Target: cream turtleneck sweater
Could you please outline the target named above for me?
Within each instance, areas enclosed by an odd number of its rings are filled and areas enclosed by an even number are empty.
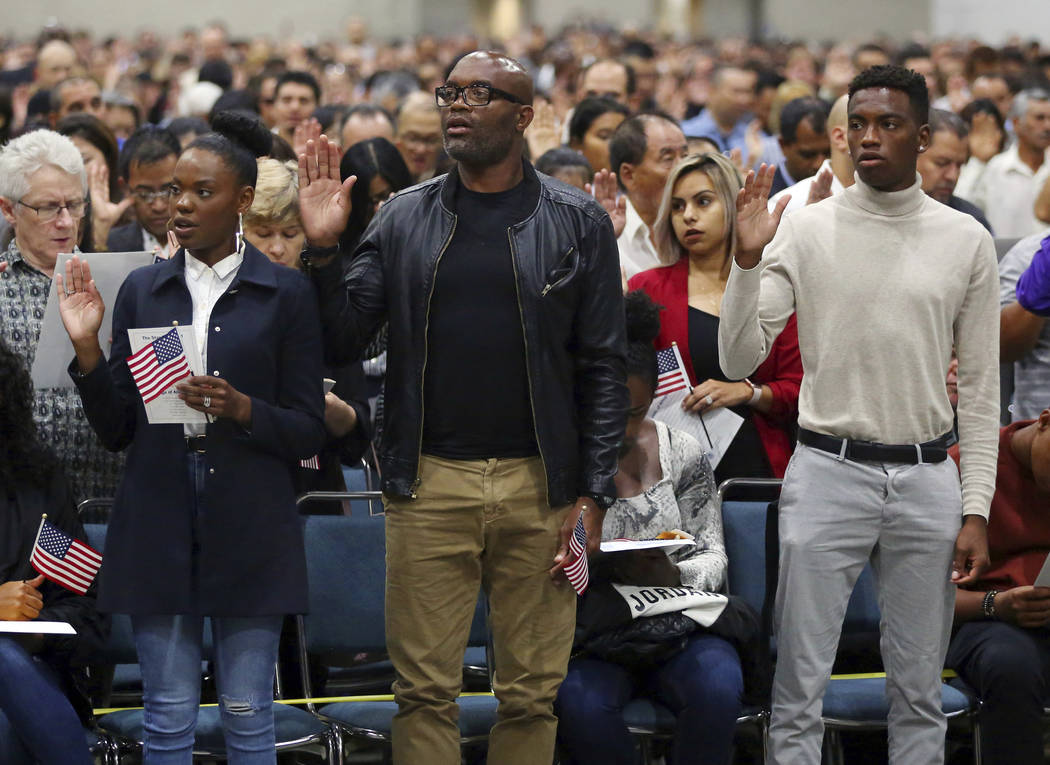
[[[959,422],[963,513],[987,516],[995,485],[998,441],[999,392],[998,363],[999,319],[997,263],[992,238],[974,219],[924,195],[918,174],[914,185],[900,192],[879,192],[860,180],[842,193],[784,217],[759,266],[746,270],[733,265],[721,307],[719,353],[722,369],[731,380],[747,377],[766,358],[773,342],[793,312],[797,312],[799,343],[804,371],[799,400],[799,426],[830,435],[893,444],[922,443],[952,430],[953,414],[944,383],[954,345],[959,359]]]

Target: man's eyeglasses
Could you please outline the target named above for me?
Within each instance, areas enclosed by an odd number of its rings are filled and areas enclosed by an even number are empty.
[[[68,211],[71,218],[75,220],[79,219],[83,217],[86,209],[86,200],[77,200],[63,204],[51,203],[39,206],[35,206],[28,204],[21,200],[17,200],[17,204],[33,211],[40,222],[45,223],[51,222],[57,219],[63,209]]]
[[[449,108],[462,93],[464,104],[468,106],[484,106],[489,104],[494,96],[518,104],[524,104],[523,100],[508,92],[483,83],[474,83],[463,87],[451,85],[446,85],[435,88],[436,103],[439,108]]]
[[[165,200],[169,199],[172,193],[171,187],[169,186],[159,190],[145,189],[136,189],[132,192],[136,199],[146,204],[149,204],[156,200],[164,199]]]

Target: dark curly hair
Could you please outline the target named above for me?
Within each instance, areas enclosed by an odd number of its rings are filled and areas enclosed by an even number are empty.
[[[904,92],[908,98],[917,125],[927,124],[929,111],[929,95],[924,77],[913,70],[894,65],[880,65],[868,68],[854,77],[849,86],[848,92],[850,103],[856,93],[862,90],[877,88],[887,88]]]
[[[22,358],[14,352],[0,338],[0,432],[3,436],[0,440],[0,480],[8,486],[27,481],[39,485],[45,484],[55,466],[55,458],[43,444],[33,418],[34,398],[30,377]]]
[[[658,374],[656,351],[653,345],[660,331],[660,307],[642,290],[633,290],[626,294],[624,300],[627,343],[626,370],[627,376],[636,376],[650,384],[652,391],[656,391]]]

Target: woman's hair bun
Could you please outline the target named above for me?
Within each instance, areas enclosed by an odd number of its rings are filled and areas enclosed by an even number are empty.
[[[660,331],[660,307],[643,290],[632,290],[626,294],[624,299],[626,326],[626,333],[628,342],[637,342],[650,345],[654,342]]]
[[[272,134],[258,117],[241,112],[228,110],[217,113],[211,120],[211,129],[234,143],[247,149],[256,158],[266,156],[270,153],[273,141]]]

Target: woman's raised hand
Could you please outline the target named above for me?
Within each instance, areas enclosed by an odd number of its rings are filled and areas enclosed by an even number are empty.
[[[746,269],[753,268],[761,259],[762,250],[772,239],[779,225],[784,210],[790,200],[790,195],[785,195],[771,212],[768,207],[769,193],[775,172],[775,167],[763,164],[757,171],[748,172],[743,186],[738,193],[736,202],[737,218],[737,243],[735,259],[739,266]]]
[[[105,310],[104,302],[92,278],[89,265],[75,255],[65,264],[65,275],[56,272],[55,279],[61,320],[73,344],[81,370],[87,372],[94,368],[102,354],[98,336]]]
[[[318,141],[307,140],[305,153],[299,155],[299,194],[300,212],[307,241],[312,245],[320,247],[330,247],[336,245],[346,225],[351,209],[350,191],[358,178],[351,176],[344,181],[339,180],[339,148],[330,143],[325,135],[321,135]]]

